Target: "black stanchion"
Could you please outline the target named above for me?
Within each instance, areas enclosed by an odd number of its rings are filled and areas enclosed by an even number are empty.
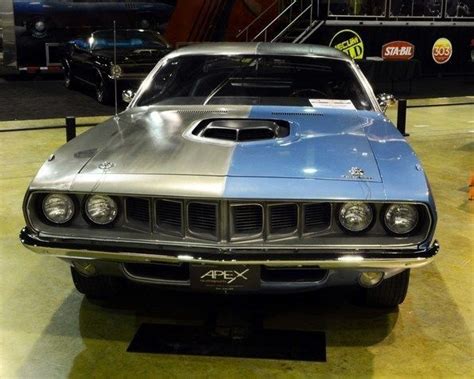
[[[76,121],[75,117],[71,116],[67,116],[69,117],[66,117],[66,138],[67,142],[68,142],[74,138],[76,137]]]
[[[407,100],[405,99],[399,99],[398,102],[397,123],[397,128],[403,136],[409,136],[409,135],[406,131],[406,120]]]

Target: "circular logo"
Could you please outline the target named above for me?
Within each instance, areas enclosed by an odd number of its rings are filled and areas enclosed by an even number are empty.
[[[438,64],[442,64],[447,63],[450,59],[452,55],[452,45],[450,41],[446,38],[439,38],[434,44],[432,50],[432,56],[434,61]]]
[[[111,68],[111,77],[114,79],[119,79],[122,74],[122,68],[118,65],[112,65]]]
[[[364,53],[364,46],[363,42],[361,38],[357,33],[353,31],[348,29],[344,29],[336,33],[331,40],[329,46],[333,47],[347,54],[353,59],[363,59]]]

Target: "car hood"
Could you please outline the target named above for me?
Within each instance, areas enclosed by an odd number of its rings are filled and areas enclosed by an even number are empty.
[[[80,174],[100,174],[107,163],[107,174],[182,175],[311,179],[381,181],[376,161],[367,136],[367,128],[373,123],[373,119],[356,111],[327,111],[321,112],[310,109],[303,113],[299,110],[268,107],[256,107],[247,109],[207,112],[201,109],[178,110],[150,107],[139,111],[124,113],[117,122],[117,130],[102,147],[97,146],[97,152],[80,170]],[[289,122],[290,131],[287,137],[267,140],[235,143],[207,138],[196,138],[191,132],[197,125],[210,119],[257,120],[281,120]]]

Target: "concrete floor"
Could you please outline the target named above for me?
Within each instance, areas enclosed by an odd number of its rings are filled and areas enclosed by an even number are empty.
[[[0,133],[0,192],[2,197],[0,211],[0,377],[95,377],[104,376],[129,377],[273,377],[354,376],[401,377],[414,376],[435,377],[470,376],[474,372],[473,317],[474,293],[473,285],[474,201],[468,202],[467,185],[470,172],[474,169],[474,105],[410,109],[408,113],[409,140],[419,155],[429,176],[438,205],[439,217],[437,236],[443,249],[434,263],[412,272],[410,289],[406,301],[398,309],[385,311],[362,308],[352,301],[352,290],[340,289],[296,296],[219,298],[189,294],[162,293],[148,288],[133,292],[119,303],[102,306],[87,300],[74,290],[67,266],[59,260],[34,255],[21,246],[17,236],[24,223],[21,211],[22,198],[29,181],[48,155],[64,142],[64,130],[54,130]],[[327,340],[327,363],[179,356],[127,353],[126,348],[142,322],[199,323],[208,309],[232,311],[240,308],[259,311],[268,327],[326,331]]]

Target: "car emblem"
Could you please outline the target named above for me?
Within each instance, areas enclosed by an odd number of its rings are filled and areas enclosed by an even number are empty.
[[[364,170],[358,167],[352,167],[349,171],[350,175],[353,177],[361,178],[364,177],[365,173]]]
[[[107,170],[112,168],[113,166],[114,168],[114,164],[111,162],[105,161],[101,163],[98,166],[99,169]]]

